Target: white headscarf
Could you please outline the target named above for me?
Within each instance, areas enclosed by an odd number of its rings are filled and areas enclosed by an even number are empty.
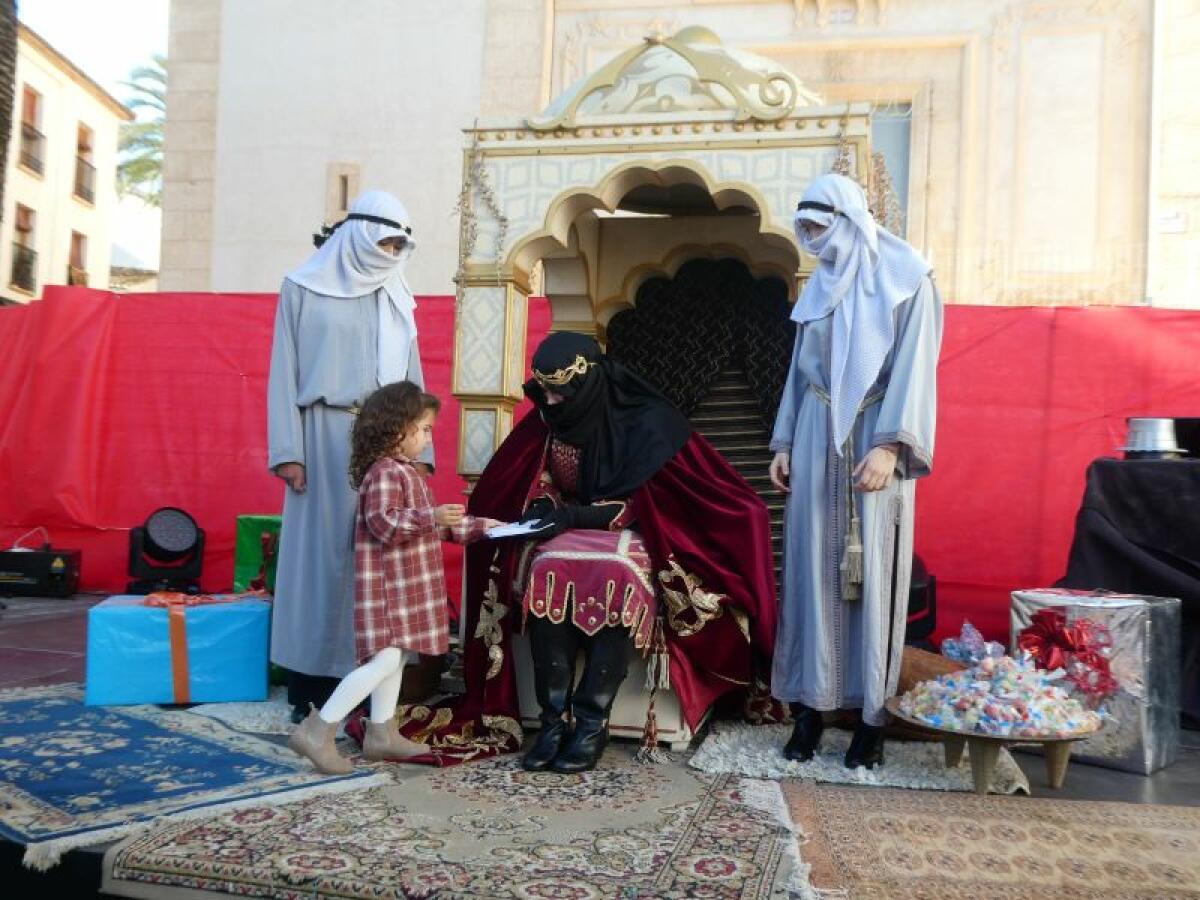
[[[399,226],[358,219],[346,219],[308,260],[286,277],[294,282],[324,296],[353,298],[368,295],[383,287],[387,301],[378,303],[377,378],[381,386],[407,377],[411,344],[417,333],[414,313],[415,300],[402,273],[415,247],[411,234],[411,223],[404,205],[391,194],[381,191],[368,191],[359,196],[350,207],[350,215],[363,214],[388,220]],[[395,236],[405,237],[408,241],[397,257],[377,245],[379,240]]]
[[[834,443],[840,454],[868,392],[878,377],[895,337],[893,313],[897,305],[915,294],[922,279],[932,268],[910,245],[876,225],[868,209],[864,191],[856,182],[839,174],[828,174],[818,177],[804,193],[801,203],[816,202],[833,208],[834,212],[813,208],[797,209],[794,224],[799,243],[819,261],[793,310],[791,319],[803,324],[833,314],[830,403]],[[807,240],[800,226],[805,219],[827,227],[815,240]]]

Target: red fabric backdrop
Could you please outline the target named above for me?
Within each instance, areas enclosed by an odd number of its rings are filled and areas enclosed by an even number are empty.
[[[275,300],[271,295],[195,294],[117,295],[77,288],[48,288],[43,302],[0,310],[0,547],[36,525],[46,526],[56,547],[82,548],[84,588],[117,592],[124,586],[128,530],[161,505],[188,509],[208,532],[203,586],[223,590],[232,582],[233,531],[236,514],[278,512],[283,486],[265,471],[265,391]],[[1013,588],[1048,584],[1062,575],[1087,463],[1121,445],[1127,415],[1200,415],[1200,313],[1128,308],[1005,308],[949,306],[940,377],[939,432],[934,475],[919,489],[917,549],[939,580],[940,632],[955,631],[965,614],[991,635],[1007,632],[1007,593]],[[441,466],[433,482],[443,503],[459,495],[464,483],[453,473],[458,416],[449,388],[454,299],[426,296],[417,307],[423,359],[430,388],[447,403],[436,436]],[[549,327],[545,301],[532,301],[529,351]],[[446,545],[448,575],[457,596],[459,550]]]
[[[1047,585],[1064,575],[1076,512],[1083,494],[1086,467],[1095,457],[1115,455],[1124,441],[1127,416],[1198,416],[1200,407],[1200,312],[1125,307],[1059,308],[1014,308],[951,306],[946,308],[946,330],[939,369],[939,416],[934,475],[917,490],[917,551],[938,579],[939,633],[955,632],[965,615],[989,635],[1008,635],[1008,596],[1011,589]]]
[[[83,549],[82,588],[120,593],[127,581],[128,531],[161,506],[178,506],[190,512],[207,534],[202,587],[213,592],[232,585],[235,519],[240,514],[280,512],[284,485],[266,471],[266,390],[276,297],[262,294],[114,294],[86,289],[48,287],[42,302],[0,309],[0,510],[0,547],[6,547],[31,527],[45,526],[55,547]],[[459,409],[450,391],[454,298],[421,297],[416,311],[427,387],[445,403],[434,436],[440,465],[433,480],[434,493],[443,503],[461,499],[465,483],[455,472]],[[457,599],[461,577],[461,548],[445,543],[449,589]],[[549,311],[544,299],[530,305],[530,331],[540,336],[548,329]]]

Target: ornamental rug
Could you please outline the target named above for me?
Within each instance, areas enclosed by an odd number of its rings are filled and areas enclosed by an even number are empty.
[[[256,898],[479,898],[483,900],[592,900],[596,898],[709,898],[713,900],[782,900],[803,878],[779,785],[723,775],[704,775],[680,765],[641,765],[633,761],[633,747],[610,746],[595,772],[566,776],[522,771],[514,754],[442,769],[403,765],[404,784],[286,805],[234,810],[202,821],[170,824],[108,850],[102,891],[121,896],[177,900],[222,892]]]
[[[782,749],[791,733],[791,725],[756,725],[717,722],[689,761],[689,765],[704,772],[737,774],[753,778],[798,778],[821,782],[947,791],[974,791],[968,753],[957,768],[947,769],[944,763],[944,748],[941,742],[888,740],[885,745],[885,764],[871,771],[862,766],[850,771],[844,766],[843,759],[851,738],[851,732],[826,727],[817,754],[808,762],[790,761],[783,756]],[[1030,793],[1028,780],[1009,752],[1003,749],[998,760],[991,790],[1000,794]]]
[[[1181,900],[1200,898],[1200,808],[888,790],[788,782],[783,785],[815,896],[867,900]]]
[[[113,841],[163,818],[185,815],[220,804],[252,802],[260,805],[297,799],[310,792],[333,792],[391,780],[366,768],[349,776],[323,776],[284,746],[232,730],[214,719],[159,706],[88,707],[83,704],[83,692],[79,684],[0,691],[0,836],[25,845],[24,864],[33,868],[48,869],[71,847]]]

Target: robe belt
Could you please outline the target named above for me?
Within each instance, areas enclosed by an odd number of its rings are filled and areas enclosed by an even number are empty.
[[[827,406],[831,406],[831,394],[823,388],[813,383],[809,383],[809,389]],[[859,413],[883,400],[886,394],[883,390],[866,397],[860,406]]]
[[[863,569],[863,547],[861,533],[861,526],[854,494],[854,476],[855,460],[853,430],[852,428],[846,443],[847,477],[847,492],[849,512],[849,528],[845,536],[840,566],[842,578],[842,600],[856,600],[862,597]],[[880,391],[865,398],[859,409],[859,414],[883,400],[886,392]],[[828,391],[810,382],[809,387],[817,398],[831,409],[831,397]]]
[[[318,401],[312,406],[320,405],[332,410],[343,412],[356,416],[361,413],[361,407],[359,404],[345,405],[333,404],[322,401]]]

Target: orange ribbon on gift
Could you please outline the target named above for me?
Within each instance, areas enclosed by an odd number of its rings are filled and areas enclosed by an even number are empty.
[[[173,697],[176,704],[190,704],[190,675],[186,623],[186,611],[189,607],[235,602],[249,598],[261,598],[264,594],[258,591],[220,597],[206,594],[191,595],[179,592],[160,591],[148,594],[143,602],[145,606],[167,609],[172,667]]]

